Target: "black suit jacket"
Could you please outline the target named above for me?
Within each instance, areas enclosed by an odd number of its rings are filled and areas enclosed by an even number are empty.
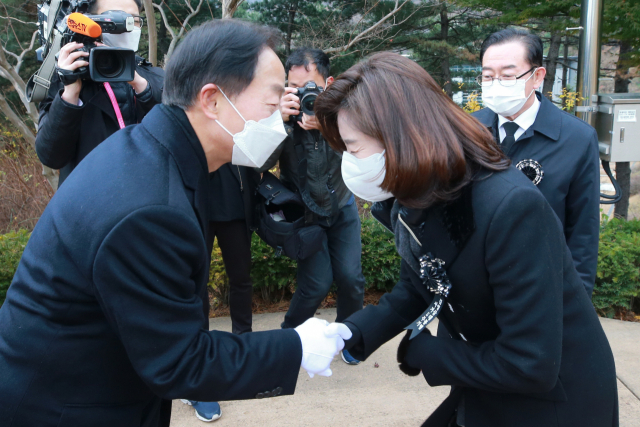
[[[461,204],[457,214],[446,216],[430,215],[424,225],[407,222],[418,238],[422,230],[444,229],[444,238],[423,240],[420,247],[400,220],[395,224],[396,244],[403,259],[400,280],[391,293],[385,295],[378,306],[368,306],[345,321],[355,335],[347,344],[353,356],[363,360],[419,317],[432,301],[432,295],[419,278],[417,258],[424,252],[435,255],[450,253],[453,244],[460,244],[459,255],[447,269],[453,287],[440,316],[449,325],[458,325],[449,337],[433,337],[423,333],[415,339],[422,357],[420,368],[430,386],[448,385],[464,388],[467,427],[510,427],[617,426],[617,388],[613,357],[606,337],[574,266],[563,237],[561,224],[542,195],[521,172],[512,167],[506,171],[490,175],[473,183],[468,202]]]
[[[579,275],[590,297],[593,291],[597,269],[600,218],[599,213],[600,177],[598,139],[595,130],[585,122],[559,109],[545,97],[535,92],[541,102],[540,108],[534,124],[513,144],[506,154],[512,159],[514,166],[523,160],[535,160],[542,166],[544,177],[537,187],[545,197],[559,218],[563,226],[565,237]],[[492,131],[497,142],[499,142],[498,115],[486,107],[472,115]]]
[[[110,427],[169,425],[160,421],[160,400],[181,398],[205,401],[234,400],[294,393],[302,355],[300,340],[295,330],[280,330],[237,335],[206,330],[200,295],[207,282],[209,266],[204,234],[208,219],[208,170],[204,152],[182,109],[157,106],[146,116],[141,125],[120,130],[86,157],[50,202],[32,234],[0,312],[0,420],[6,426],[99,426]]]

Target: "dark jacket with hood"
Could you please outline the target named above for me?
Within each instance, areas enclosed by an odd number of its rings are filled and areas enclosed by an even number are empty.
[[[61,98],[64,87],[55,72],[47,98],[39,105],[40,115],[36,140],[36,151],[40,160],[45,166],[60,170],[59,187],[74,169],[90,152],[111,135],[120,129],[113,106],[103,84],[90,81],[83,81],[80,96],[83,105],[72,105]],[[137,73],[148,81],[148,87],[138,95],[129,83],[125,82],[110,83],[115,95],[126,126],[139,123],[148,112],[157,104],[161,103],[164,77],[164,70],[151,66],[151,64],[137,56]]]
[[[352,195],[344,183],[341,172],[342,156],[333,150],[317,130],[306,131],[293,122],[287,122],[285,126],[287,137],[258,171],[263,172],[273,168],[279,160],[281,181],[291,190],[300,192],[307,208],[318,216],[328,216],[335,215],[337,211],[348,203]],[[306,159],[306,185],[303,189],[300,177],[300,162]],[[300,148],[296,150],[296,144],[300,144]]]

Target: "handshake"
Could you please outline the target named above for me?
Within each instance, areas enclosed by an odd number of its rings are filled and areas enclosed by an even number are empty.
[[[299,334],[301,341],[303,355],[301,365],[307,372],[312,379],[315,374],[323,376],[331,376],[332,372],[330,368],[330,364],[333,359],[344,347],[344,340],[350,339],[352,334],[349,328],[345,325],[341,323],[333,323],[329,324],[327,321],[316,318],[310,318],[294,330]]]

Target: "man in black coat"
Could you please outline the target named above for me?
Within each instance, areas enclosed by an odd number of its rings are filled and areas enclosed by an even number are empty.
[[[116,112],[104,84],[88,80],[63,83],[55,72],[47,97],[39,106],[40,113],[36,143],[36,151],[41,162],[48,167],[60,170],[58,186],[62,184],[77,165],[96,147],[120,128]],[[110,86],[114,93],[124,126],[139,123],[151,109],[162,101],[164,70],[153,66],[142,58],[136,56],[136,70],[134,80],[130,82],[111,82]],[[98,14],[115,9],[122,10],[136,16],[137,33],[144,22],[139,16],[142,8],[141,0],[132,0],[125,2],[115,2],[111,0],[93,0],[89,12]],[[58,68],[72,71],[87,64],[85,60],[88,54],[75,51],[83,45],[79,43],[69,43],[61,48],[57,64]],[[110,41],[127,35],[105,35],[111,37]],[[127,46],[136,51],[138,46]]]
[[[253,215],[255,203],[255,191],[261,176],[252,169],[227,163],[210,175],[210,210],[207,243],[208,251],[211,252],[216,237],[225,266],[225,271],[229,279],[229,302],[233,333],[240,334],[252,332],[252,290],[253,286],[250,275],[251,263],[251,243]],[[206,309],[208,312],[208,300]]]
[[[481,53],[483,72],[479,78],[485,106],[489,107],[474,113],[475,117],[492,131],[496,140],[513,163],[529,177],[542,193],[550,204],[562,223],[567,244],[571,252],[574,263],[588,295],[592,294],[596,275],[599,237],[599,203],[600,181],[599,156],[597,134],[591,126],[575,117],[564,112],[535,90],[542,85],[546,72],[542,66],[543,46],[539,37],[521,30],[507,29],[490,35],[483,43]]]
[[[112,427],[169,426],[171,398],[211,401],[270,397],[293,393],[301,364],[312,374],[330,375],[329,362],[342,347],[342,338],[326,330],[322,320],[312,319],[295,330],[278,330],[239,335],[209,330],[201,296],[208,279],[210,258],[205,241],[208,218],[209,173],[232,160],[254,157],[263,146],[239,146],[239,136],[259,132],[261,139],[250,138],[275,149],[285,134],[277,106],[284,89],[284,69],[273,49],[276,42],[271,30],[231,20],[212,21],[192,30],[175,52],[168,65],[164,105],[156,106],[140,124],[117,132],[87,156],[52,199],[30,238],[0,313],[0,418],[4,426]],[[280,119],[271,128],[262,124],[267,117]],[[236,134],[232,139],[221,126]],[[249,121],[245,126],[240,114]]]

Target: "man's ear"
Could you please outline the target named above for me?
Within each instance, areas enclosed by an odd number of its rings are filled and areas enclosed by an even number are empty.
[[[197,100],[202,111],[207,117],[213,120],[217,120],[219,111],[218,108],[218,104],[222,95],[216,84],[210,83],[202,87],[199,93]]]
[[[535,71],[534,82],[534,89],[537,89],[542,86],[543,83],[546,75],[546,70],[544,67],[540,67]]]
[[[336,80],[331,76],[327,78],[326,83],[327,88]]]

